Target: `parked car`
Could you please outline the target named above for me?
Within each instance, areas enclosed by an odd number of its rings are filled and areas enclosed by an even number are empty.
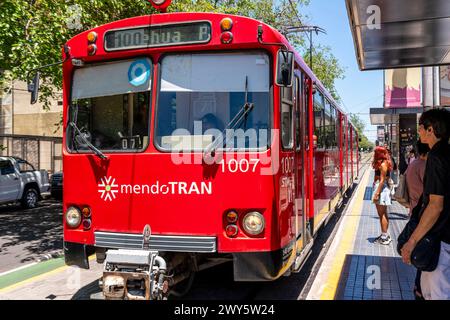
[[[56,199],[62,199],[63,181],[63,173],[61,172],[57,172],[53,174],[51,178],[51,196]]]
[[[45,196],[50,195],[50,189],[49,176],[47,170],[37,170],[28,162],[22,159],[15,157],[0,157],[0,204],[15,202],[20,202],[24,208],[35,208],[39,200],[41,200]]]

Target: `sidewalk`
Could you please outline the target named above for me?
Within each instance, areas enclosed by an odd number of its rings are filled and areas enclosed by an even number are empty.
[[[408,211],[396,202],[388,208],[389,218],[389,232],[393,240],[389,246],[374,243],[375,238],[381,233],[379,221],[375,206],[371,201],[372,194],[373,170],[369,169],[364,174],[344,216],[334,239],[327,253],[309,293],[307,299],[344,300],[414,300],[413,291],[416,270],[413,266],[404,264],[396,251],[397,243],[396,239],[408,220]]]
[[[77,267],[69,267],[64,265],[63,261],[61,266],[49,271],[16,283],[0,289],[0,300],[67,300],[71,299],[78,300],[85,300],[89,299],[91,293],[100,291],[98,284],[98,279],[102,276],[103,264],[97,264],[92,256],[90,260],[91,269],[87,270],[81,269]],[[20,273],[27,272],[27,269],[16,271],[17,275],[11,274],[11,276],[20,277]],[[63,259],[55,259],[56,262]]]

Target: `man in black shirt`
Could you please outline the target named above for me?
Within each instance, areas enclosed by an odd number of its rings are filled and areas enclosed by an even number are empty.
[[[437,268],[431,272],[422,272],[421,279],[422,294],[425,299],[440,299],[450,300],[450,294],[450,183],[450,147],[448,143],[450,135],[450,119],[449,112],[443,109],[434,109],[423,113],[419,121],[419,134],[422,142],[428,144],[431,150],[428,155],[424,178],[423,205],[421,210],[422,214],[420,221],[417,227],[406,244],[401,249],[403,261],[406,263],[411,263],[411,253],[417,244],[424,236],[430,232],[435,232],[440,235],[441,243],[441,249]]]

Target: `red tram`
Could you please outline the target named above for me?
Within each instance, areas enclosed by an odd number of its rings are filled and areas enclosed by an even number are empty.
[[[63,67],[64,121],[63,157],[64,171],[64,248],[66,264],[89,268],[89,255],[96,253],[98,261],[104,261],[103,292],[106,298],[151,299],[163,298],[197,271],[232,259],[235,281],[258,281],[273,280],[291,271],[298,271],[312,245],[314,237],[358,174],[358,135],[347,116],[282,34],[268,25],[248,17],[211,13],[171,13],[136,17],[106,24],[75,36],[65,46]]]

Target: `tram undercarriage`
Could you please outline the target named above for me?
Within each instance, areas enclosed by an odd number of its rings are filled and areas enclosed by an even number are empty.
[[[223,256],[189,253],[177,253],[140,250],[113,249],[109,250],[104,254],[100,254],[100,259],[104,258],[103,278],[98,282],[103,292],[95,294],[90,298],[96,299],[117,300],[166,300],[170,295],[178,297],[187,293],[192,285],[195,273],[226,262],[232,261],[232,256]]]

